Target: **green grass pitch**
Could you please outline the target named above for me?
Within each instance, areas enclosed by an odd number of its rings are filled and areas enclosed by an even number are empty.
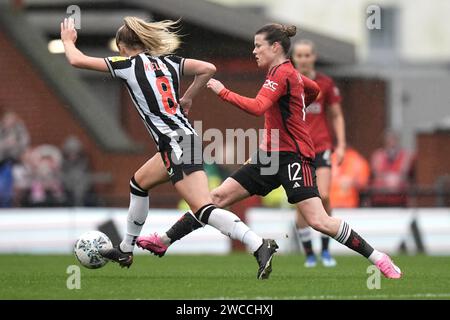
[[[450,299],[450,257],[404,256],[395,257],[396,262],[404,272],[404,278],[400,280],[381,279],[381,289],[367,289],[367,268],[369,264],[365,259],[355,256],[337,257],[338,266],[334,268],[325,268],[321,266],[308,270],[303,267],[304,257],[297,255],[276,255],[273,264],[274,270],[270,279],[266,281],[256,281],[256,262],[250,254],[234,254],[226,256],[189,256],[169,255],[160,259],[154,256],[138,255],[131,269],[122,269],[115,264],[109,263],[103,268],[95,270],[81,268],[81,289],[67,290],[66,283],[68,276],[66,272],[68,265],[77,264],[75,257],[70,255],[51,256],[31,255],[0,255],[1,284],[0,299],[224,299],[402,299]]]

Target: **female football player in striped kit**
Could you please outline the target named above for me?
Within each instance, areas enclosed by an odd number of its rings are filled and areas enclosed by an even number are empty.
[[[215,66],[203,61],[182,58],[172,54],[181,44],[175,29],[177,23],[169,20],[149,23],[135,17],[125,17],[123,26],[118,29],[116,36],[116,43],[120,53],[119,57],[97,58],[84,55],[75,45],[77,35],[73,20],[65,19],[61,26],[61,38],[64,44],[67,59],[74,67],[104,72],[110,72],[113,78],[120,78],[126,86],[138,112],[160,151],[136,171],[130,182],[130,203],[125,237],[118,248],[101,251],[102,255],[124,267],[129,267],[133,261],[133,251],[136,241],[147,218],[149,206],[149,190],[158,185],[171,180],[178,193],[188,204],[195,216],[188,221],[193,224],[209,224],[233,239],[240,240],[252,249],[259,265],[257,276],[261,279],[268,278],[271,271],[271,260],[278,247],[274,240],[263,239],[256,234],[233,213],[216,207],[213,203],[208,187],[207,177],[203,169],[202,142],[187,119],[186,114],[191,106],[192,100],[206,84],[216,70]],[[195,76],[194,80],[181,98],[179,95],[180,79],[182,75]]]
[[[207,86],[222,99],[250,114],[265,117],[265,133],[259,149],[245,164],[222,183],[222,185],[212,191],[212,198],[217,207],[226,207],[254,194],[263,196],[282,185],[291,204],[295,204],[308,224],[316,230],[329,236],[365,257],[379,268],[387,278],[401,278],[401,271],[392,261],[389,256],[374,249],[344,221],[328,215],[322,204],[316,182],[314,161],[315,151],[306,120],[306,107],[315,101],[320,90],[315,82],[302,75],[296,70],[287,56],[290,48],[290,38],[296,34],[295,26],[288,27],[278,24],[269,24],[257,31],[254,38],[254,54],[258,67],[267,70],[266,80],[255,98],[247,98],[231,91],[220,82],[214,79],[209,80]],[[138,245],[156,254],[162,256],[173,242],[182,238],[190,228],[183,227],[190,224],[187,219],[181,219],[161,237],[156,235],[138,237]],[[267,164],[261,160],[278,159],[278,171],[271,173],[265,171]],[[272,140],[273,131],[278,132],[278,142]]]

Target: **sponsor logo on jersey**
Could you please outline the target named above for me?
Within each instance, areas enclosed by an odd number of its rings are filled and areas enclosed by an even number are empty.
[[[272,92],[276,91],[277,87],[278,87],[278,83],[275,82],[270,80],[271,79],[266,79],[265,83],[264,83],[263,87],[268,89],[272,91]]]
[[[127,59],[127,57],[119,56],[115,56],[110,58],[111,62],[115,62],[128,60]]]

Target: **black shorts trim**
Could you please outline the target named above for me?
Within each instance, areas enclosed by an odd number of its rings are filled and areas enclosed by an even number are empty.
[[[264,164],[259,161],[259,154],[264,151],[259,150],[246,164],[232,174],[231,177],[239,183],[242,187],[248,191],[250,195],[258,195],[263,196],[282,185],[288,198],[288,202],[292,204],[314,197],[320,197],[316,182],[315,169],[314,162],[310,159],[306,159],[293,152],[272,152],[273,156],[278,157],[278,167],[275,173],[268,175],[261,174],[261,170],[265,167],[269,167],[270,163]]]
[[[306,200],[317,197],[320,198],[320,195],[318,190],[317,187],[315,188],[309,188],[309,190],[303,190],[305,191],[301,194],[295,194],[290,197],[288,197],[288,202],[291,204],[295,204],[303,201]]]
[[[316,168],[320,168],[324,167],[326,168],[330,168],[332,167],[331,160],[332,149],[328,149],[324,151],[319,153],[316,153],[315,160],[314,159]]]

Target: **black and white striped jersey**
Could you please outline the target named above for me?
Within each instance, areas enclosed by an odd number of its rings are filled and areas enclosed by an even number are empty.
[[[187,135],[196,134],[193,128],[179,106],[180,77],[183,73],[184,59],[178,56],[173,55],[161,56],[152,56],[147,53],[142,53],[132,57],[121,57],[121,56],[105,58],[109,70],[114,78],[121,78],[125,83],[137,110],[156,143],[160,152],[169,149],[180,152],[176,137],[182,135]]]

